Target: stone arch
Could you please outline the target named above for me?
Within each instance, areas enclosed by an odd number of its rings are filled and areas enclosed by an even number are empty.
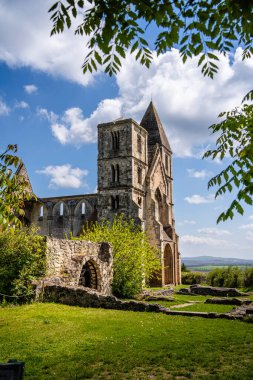
[[[169,244],[168,244],[165,246],[163,258],[164,269],[163,267],[164,273],[164,283],[165,285],[174,283],[174,277],[173,273],[174,273],[173,269],[174,267],[174,263],[173,256],[171,248]]]
[[[89,259],[91,260],[86,261],[82,267],[81,272],[79,278],[78,285],[86,287],[100,291],[101,285],[101,278],[99,269],[97,265],[94,261],[94,260]]]
[[[83,198],[83,199],[80,200],[75,207],[74,213],[75,217],[89,219],[90,216],[92,212],[92,208],[90,204],[87,200]],[[84,208],[85,210],[84,215],[82,212],[82,204],[86,205],[85,206]]]
[[[61,216],[68,217],[69,215],[69,208],[65,201],[59,201],[54,205],[53,209],[52,214],[54,217],[59,217],[60,215],[61,204],[63,204],[63,215]]]

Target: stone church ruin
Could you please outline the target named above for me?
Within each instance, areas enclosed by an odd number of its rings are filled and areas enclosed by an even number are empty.
[[[63,240],[67,235],[79,236],[85,224],[103,219],[112,220],[114,215],[123,213],[132,219],[146,231],[151,245],[157,247],[161,253],[162,271],[159,279],[155,280],[154,285],[162,286],[181,283],[181,263],[173,211],[172,151],[165,132],[155,107],[151,101],[139,125],[132,118],[119,120],[98,125],[98,189],[96,194],[84,194],[69,196],[42,198],[27,204],[24,223],[28,225],[32,223],[38,226],[40,234],[53,238],[50,244],[64,246],[71,245],[73,241]],[[92,260],[85,259],[83,255],[69,247],[71,254],[65,252],[59,260],[65,261],[59,270],[67,271],[69,285],[73,279],[75,284],[90,287],[102,291],[107,287],[106,280],[103,284],[102,278],[111,276],[110,268],[101,267],[101,260],[97,251],[98,247],[94,248],[95,255]],[[19,175],[26,176],[29,181],[24,164],[18,170]],[[57,249],[53,250],[57,257]],[[53,275],[60,275],[57,271]],[[56,267],[52,263],[52,268]]]

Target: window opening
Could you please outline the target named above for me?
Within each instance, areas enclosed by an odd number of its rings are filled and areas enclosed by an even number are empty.
[[[138,183],[141,184],[142,182],[142,168],[138,167],[138,173],[137,171],[138,177]]]
[[[42,205],[40,208],[40,218],[43,218],[44,211],[44,207]]]
[[[139,153],[142,153],[142,142],[141,135],[138,134],[137,137],[137,149]]]
[[[64,205],[62,202],[60,205],[60,216],[63,216],[64,210]]]
[[[84,202],[82,202],[81,209],[81,214],[84,215],[85,215],[86,210],[86,206]]]
[[[111,132],[112,144],[112,148],[113,150],[117,150],[119,149],[120,137],[119,139],[120,135],[119,137],[119,131],[113,131],[115,132]]]
[[[92,261],[88,260],[90,261],[86,262],[82,269],[79,280],[79,285],[90,288],[95,289],[97,289],[98,285],[97,272],[95,267]]]
[[[116,168],[116,173],[115,178],[116,182],[119,182],[119,166],[117,163]]]
[[[115,169],[114,165],[111,165],[111,177],[113,184],[115,181]]]
[[[119,197],[118,194],[115,198],[115,209],[119,209]]]

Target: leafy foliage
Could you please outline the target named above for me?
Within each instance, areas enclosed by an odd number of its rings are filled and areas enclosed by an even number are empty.
[[[46,266],[46,245],[43,237],[37,235],[37,230],[34,226],[30,228],[24,228],[16,230],[7,230],[0,233],[0,293],[12,296],[18,296],[16,299],[22,302],[30,300],[34,296],[33,291],[32,281],[39,277],[41,277],[45,274]],[[11,297],[6,299],[10,301]]]
[[[29,190],[27,181],[21,176],[16,175],[14,171],[21,163],[21,159],[16,155],[17,149],[17,145],[8,145],[7,149],[2,153],[0,153],[0,229],[10,229],[14,227],[21,227],[21,222],[20,217],[24,216],[24,202],[31,199],[36,197]]]
[[[184,262],[182,262],[181,267],[181,272],[190,272],[190,270],[186,265]]]
[[[222,195],[228,191],[232,192],[233,189],[237,189],[237,193],[236,197],[231,203],[228,209],[219,215],[217,222],[224,221],[229,218],[232,219],[234,215],[234,210],[243,215],[242,201],[249,205],[253,205],[253,116],[253,105],[244,104],[243,109],[236,109],[230,112],[223,112],[218,116],[226,118],[221,123],[210,126],[212,133],[218,133],[219,137],[216,141],[216,148],[212,150],[208,150],[203,157],[206,158],[210,157],[213,159],[218,158],[222,160],[227,157],[231,157],[232,161],[227,167],[209,181],[208,187],[219,186],[216,192],[215,197]]]
[[[190,272],[182,272],[181,277],[182,284],[187,285],[200,284],[205,282],[206,280],[206,276],[204,273],[198,272],[192,272],[188,271]]]
[[[148,242],[145,232],[135,225],[133,220],[126,220],[122,215],[115,217],[112,223],[108,221],[103,221],[100,223],[96,223],[84,230],[81,239],[97,242],[107,241],[111,243],[113,248],[113,267],[114,273],[112,286],[114,294],[123,297],[131,297],[140,292],[145,280],[147,281],[160,266],[159,254]]]
[[[138,1],[118,0],[61,0],[55,2],[49,10],[53,26],[51,34],[62,33],[65,28],[71,28],[74,19],[82,17],[82,22],[75,28],[75,34],[84,35],[89,37],[87,45],[89,50],[83,65],[83,71],[97,71],[97,67],[102,65],[105,71],[111,75],[117,73],[121,67],[121,60],[126,57],[126,52],[130,51],[141,64],[149,67],[152,60],[152,49],[154,44],[157,55],[164,53],[174,47],[179,47],[183,62],[194,56],[199,56],[198,64],[201,68],[203,74],[212,78],[218,69],[217,63],[218,59],[216,51],[225,54],[231,52],[239,45],[243,46],[243,59],[251,57],[253,50],[253,29],[252,16],[253,6],[252,2],[245,0],[214,0],[210,1],[202,0],[195,1],[189,0],[161,0],[157,1],[147,0]],[[156,34],[154,43],[146,37],[148,29],[156,25]]]
[[[253,268],[249,267],[245,269],[241,269],[237,267],[229,267],[227,268],[216,269],[208,273],[207,277],[207,281],[211,286],[228,287],[238,287],[253,288]]]

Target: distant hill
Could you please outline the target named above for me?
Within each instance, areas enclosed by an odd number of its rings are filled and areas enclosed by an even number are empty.
[[[200,256],[198,257],[182,257],[182,263],[183,263],[188,267],[211,266],[253,266],[253,260],[249,260],[236,258],[212,257],[214,256]]]

